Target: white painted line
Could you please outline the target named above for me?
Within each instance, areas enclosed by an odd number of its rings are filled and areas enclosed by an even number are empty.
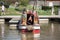
[[[33,29],[40,29],[40,26],[34,26]]]

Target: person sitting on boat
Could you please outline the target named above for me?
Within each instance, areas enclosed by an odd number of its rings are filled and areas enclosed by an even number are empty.
[[[33,25],[34,21],[34,15],[33,15],[31,10],[29,10],[27,14],[27,24],[29,25]]]
[[[38,24],[38,16],[37,11],[33,11],[34,19],[34,24]]]
[[[27,13],[26,8],[24,8],[22,14],[22,25],[26,25]]]

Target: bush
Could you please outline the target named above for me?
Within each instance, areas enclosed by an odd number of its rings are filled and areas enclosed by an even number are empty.
[[[58,10],[60,7],[60,6],[54,6],[54,12],[57,16],[58,14]]]
[[[54,7],[54,12],[57,16],[58,14],[58,8],[56,7]]]
[[[47,6],[42,6],[42,10],[46,10],[45,11],[47,10],[51,10],[51,7]]]
[[[4,4],[5,8],[9,8],[9,4],[5,4],[5,6]]]

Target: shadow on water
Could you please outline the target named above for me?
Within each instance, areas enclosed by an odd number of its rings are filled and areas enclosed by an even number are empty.
[[[40,28],[41,32],[37,34],[35,34],[32,32],[26,32],[24,33],[20,32],[19,34],[18,30],[11,30],[9,29],[9,25],[7,24],[2,23],[4,24],[0,24],[0,40],[60,40],[60,23],[56,22],[50,22],[48,23],[44,23],[40,24],[41,30]]]

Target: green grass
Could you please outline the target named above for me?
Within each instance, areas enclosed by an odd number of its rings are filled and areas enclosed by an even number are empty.
[[[39,16],[40,15],[51,15],[51,10],[43,11],[45,10],[37,10]]]
[[[7,8],[5,8],[5,15],[21,15],[21,12],[15,10],[14,6],[10,7],[8,9]],[[1,8],[0,8],[0,16],[2,12],[1,12]],[[2,15],[2,16],[4,16]],[[1,6],[0,6],[1,7]]]
[[[20,6],[16,8],[16,11],[15,8],[10,8],[6,9],[6,13],[5,11],[6,15],[21,15],[23,8],[26,7],[28,9],[29,8],[32,9],[32,7],[31,6],[24,6],[20,5]],[[31,8],[30,8],[30,7],[31,7]]]
[[[7,9],[6,7],[5,11],[5,15],[8,15],[6,16],[10,15],[14,16],[12,15],[21,15],[22,9],[23,11],[24,6],[20,5],[20,6],[16,8],[19,10],[15,10],[15,8],[13,6]],[[51,10],[45,10],[47,11],[43,10],[37,10],[39,16],[40,15],[51,15]],[[32,6],[31,5],[27,5],[29,6],[26,6],[26,8],[32,10]],[[1,11],[0,13],[1,15]]]
[[[21,13],[20,12],[15,10],[15,8],[8,8],[7,10],[6,8],[5,15],[21,15]]]

